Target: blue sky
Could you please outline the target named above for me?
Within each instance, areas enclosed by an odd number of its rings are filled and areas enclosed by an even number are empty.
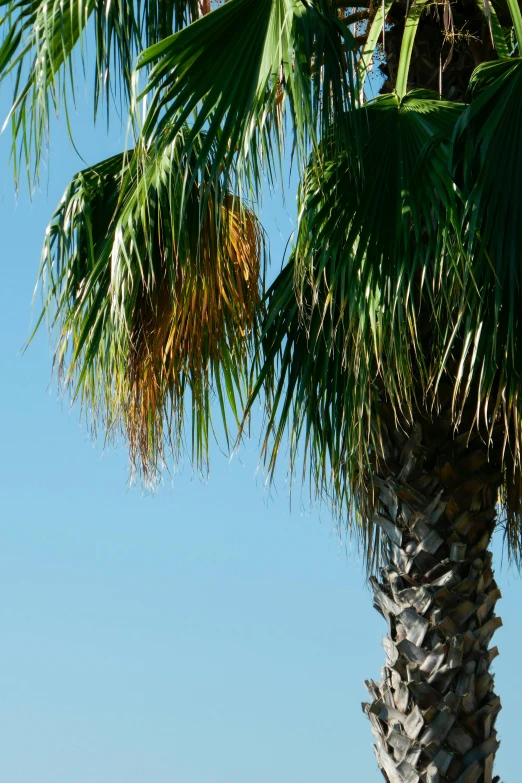
[[[24,189],[16,201],[8,165],[9,137],[0,137],[3,183],[0,216],[3,270],[0,303],[2,445],[1,451],[0,626],[2,630],[0,684],[0,778],[11,783],[224,783],[306,783],[381,780],[371,749],[371,732],[359,704],[365,699],[364,678],[377,678],[385,656],[379,644],[386,627],[371,605],[357,551],[340,545],[327,512],[303,511],[296,491],[291,509],[283,459],[271,494],[265,488],[255,438],[230,462],[215,447],[208,482],[193,475],[188,463],[153,496],[129,485],[124,447],[106,449],[91,440],[77,410],[59,398],[51,381],[51,345],[43,332],[22,355],[31,325],[31,300],[45,225],[69,178],[82,165],[60,126],[53,130],[49,177],[31,203]],[[519,781],[518,750],[522,685],[519,673],[521,580],[505,563],[501,569],[501,537],[495,541],[495,559],[504,600],[498,605],[505,624],[494,639],[502,652],[494,667],[504,706],[498,724],[502,740],[497,771],[507,783]],[[75,120],[77,144],[86,161],[94,162],[121,148],[123,140],[117,128],[107,139],[102,122],[94,131],[85,106]],[[279,197],[267,198],[262,215],[271,240],[273,263],[278,265],[291,230],[291,203],[285,211]]]

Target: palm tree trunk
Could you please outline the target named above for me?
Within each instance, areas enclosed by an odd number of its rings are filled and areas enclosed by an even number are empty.
[[[501,704],[495,693],[491,664],[499,650],[488,645],[501,620],[494,612],[500,593],[493,577],[491,552],[487,551],[496,522],[496,501],[502,478],[498,446],[489,446],[469,430],[454,438],[448,415],[434,422],[419,417],[408,438],[388,421],[387,465],[374,477],[379,509],[372,520],[385,534],[386,565],[380,569],[381,580],[371,577],[375,606],[388,622],[388,635],[382,640],[386,655],[381,682],[366,681],[372,702],[362,705],[370,720],[376,741],[375,754],[385,779],[391,783],[493,783],[493,761],[499,744],[494,726]]]

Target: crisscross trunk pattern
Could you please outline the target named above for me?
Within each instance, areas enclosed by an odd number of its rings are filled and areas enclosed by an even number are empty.
[[[408,437],[388,423],[387,465],[374,477],[379,509],[372,518],[385,537],[388,556],[379,578],[371,577],[375,606],[387,621],[388,635],[382,640],[386,655],[381,682],[366,681],[371,701],[362,707],[369,718],[376,741],[374,748],[379,765],[388,783],[493,783],[493,761],[499,744],[494,725],[501,706],[499,697],[495,695],[491,663],[499,651],[489,647],[493,634],[502,623],[494,609],[500,594],[492,572],[492,554],[487,550],[496,522],[496,501],[503,472],[498,468],[500,448],[486,445],[477,433],[466,432],[455,438],[446,416],[434,422],[418,420]]]

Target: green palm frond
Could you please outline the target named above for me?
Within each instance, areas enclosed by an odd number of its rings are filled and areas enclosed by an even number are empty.
[[[475,410],[475,418],[464,425],[477,427],[488,443],[501,425],[505,434],[503,465],[506,473],[502,498],[511,555],[519,557],[521,520],[521,459],[522,429],[518,412],[521,393],[518,342],[521,334],[522,240],[519,218],[520,193],[522,189],[521,86],[522,70],[520,60],[506,60],[481,66],[472,78],[472,101],[468,107],[444,101],[423,91],[412,91],[401,100],[392,94],[380,97],[352,114],[352,127],[359,127],[359,137],[339,150],[333,137],[324,140],[321,169],[312,163],[302,181],[299,234],[292,260],[269,289],[263,332],[263,363],[249,406],[263,388],[267,394],[267,424],[264,448],[271,472],[288,434],[292,472],[301,449],[308,480],[323,495],[331,498],[336,512],[346,520],[345,508],[360,509],[371,496],[367,482],[380,458],[386,456],[386,423],[380,415],[384,405],[403,426],[410,426],[416,416],[452,402],[452,425],[459,428],[464,411]],[[373,535],[365,507],[362,532],[365,548]]]
[[[464,213],[462,218],[464,246],[472,264],[473,281],[480,293],[480,302],[477,306],[474,327],[485,320],[496,327],[486,330],[481,339],[479,354],[483,366],[479,369],[485,393],[489,393],[498,369],[509,383],[518,384],[522,357],[518,354],[517,344],[521,327],[518,303],[521,287],[522,234],[520,227],[520,189],[522,185],[522,134],[521,130],[522,104],[520,93],[522,86],[522,60],[517,59],[485,64],[476,70],[471,85],[473,99],[457,125],[453,150],[453,163],[456,179],[465,196]]]
[[[292,473],[301,449],[309,485],[328,497],[340,518],[371,503],[368,478],[386,454],[386,421],[405,427],[443,405],[456,428],[473,409],[474,422],[488,443],[500,420],[506,434],[504,499],[512,551],[516,553],[522,516],[520,466],[522,431],[518,415],[522,236],[518,219],[522,174],[522,73],[507,9],[519,38],[522,19],[516,0],[509,0],[502,16],[484,6],[496,48],[483,47],[501,60],[481,65],[472,76],[469,106],[424,90],[407,90],[410,83],[435,84],[436,73],[412,75],[420,56],[414,43],[434,32],[441,54],[448,25],[429,14],[423,1],[408,7],[406,22],[390,25],[401,51],[383,88],[395,90],[363,105],[362,86],[382,32],[389,4],[368,10],[365,34],[356,40],[330,0],[254,0],[105,3],[94,0],[40,1],[3,2],[0,78],[14,74],[13,139],[19,162],[39,164],[51,111],[72,97],[73,59],[89,45],[91,27],[95,44],[95,109],[119,93],[137,124],[137,100],[142,100],[144,122],[135,149],[80,172],[73,180],[50,225],[42,263],[44,306],[59,334],[56,357],[62,379],[108,433],[122,429],[129,441],[132,461],[149,478],[156,472],[166,442],[177,457],[184,445],[185,405],[192,405],[192,452],[199,465],[206,460],[212,395],[216,393],[225,422],[229,408],[238,425],[261,393],[266,395],[265,453],[271,473],[288,433]],[[282,157],[290,148],[301,173],[296,249],[263,300],[260,281],[265,251],[260,227],[245,199],[258,195],[265,174],[272,183],[282,172]],[[465,95],[472,47],[459,27],[460,45],[468,69],[462,79],[453,63],[453,86],[443,94]],[[372,524],[360,528],[367,551],[371,552]],[[484,21],[474,5],[470,20],[480,27]],[[260,344],[256,325],[263,320]]]
[[[109,159],[78,174],[68,188],[49,227],[41,271],[45,307],[58,333],[56,356],[60,377],[107,433],[123,430],[128,440],[133,465],[140,468],[146,480],[153,480],[163,455],[163,444],[166,440],[177,457],[184,445],[184,410],[189,401],[192,409],[192,455],[199,466],[205,463],[210,429],[211,395],[217,394],[226,426],[226,406],[239,419],[249,348],[259,304],[260,268],[263,262],[263,241],[257,220],[232,193],[213,190],[203,205],[200,195],[208,186],[201,175],[185,197],[185,178],[191,178],[192,161],[183,153],[184,139],[181,134],[146,157],[129,152]]]
[[[381,449],[378,417],[379,401],[388,401],[403,421],[412,416],[419,388],[429,390],[443,361],[445,347],[450,341],[462,294],[451,221],[456,208],[454,188],[449,172],[448,145],[463,106],[442,101],[429,92],[415,91],[400,101],[393,95],[382,96],[358,111],[360,137],[339,150],[333,137],[325,142],[322,154],[327,163],[320,170],[312,164],[303,182],[299,236],[293,258],[269,289],[263,334],[264,364],[252,397],[264,387],[268,395],[268,421],[265,448],[272,469],[288,428],[290,436],[292,469],[302,446],[311,483],[336,501],[337,512],[343,516],[345,504],[356,504],[367,495],[362,490]],[[427,354],[420,335],[429,327],[433,333],[432,352]]]
[[[214,144],[217,150],[213,173],[227,171],[234,159],[236,168],[247,169],[249,182],[255,187],[260,181],[262,163],[267,164],[269,172],[284,148],[285,115],[290,117],[297,149],[302,153],[320,132],[331,126],[334,117],[338,128],[353,98],[350,81],[353,70],[350,66],[354,38],[326,0],[231,0],[217,10],[175,35],[146,50],[139,59],[138,67],[152,67],[145,94],[153,93],[143,132],[147,143],[170,124],[173,135],[193,116],[192,130],[187,139],[189,146],[202,129],[206,129],[206,142],[201,149],[200,160],[203,165],[208,151]]]
[[[0,20],[0,81],[10,74],[13,78],[13,96],[10,114],[15,164],[18,172],[21,166],[26,168],[30,181],[37,177],[48,132],[51,112],[58,112],[61,104],[65,107],[74,102],[78,79],[75,66],[82,63],[85,72],[90,37],[94,37],[94,113],[96,117],[101,97],[105,98],[107,110],[113,98],[127,103],[131,97],[132,77],[136,56],[142,49],[170,35],[198,17],[200,12],[199,0],[138,0],[134,2],[108,2],[102,0],[3,0],[4,13]]]
[[[506,4],[507,4],[513,25],[514,30],[519,49],[522,48],[522,13],[520,9],[519,3],[515,0],[506,0]]]
[[[519,522],[522,516],[520,466],[522,443],[522,425],[519,412],[519,401],[522,395],[522,352],[519,344],[522,332],[521,296],[522,292],[522,232],[520,218],[520,195],[522,187],[522,59],[514,59],[482,64],[475,72],[471,84],[472,101],[457,124],[453,148],[453,164],[455,179],[463,194],[461,221],[462,240],[469,266],[468,281],[466,336],[461,358],[461,386],[465,393],[472,382],[476,385],[477,415],[489,430],[502,418],[505,424],[507,466],[511,474],[506,485],[505,506],[509,525],[519,531]]]
[[[373,17],[367,26],[365,42],[361,50],[357,66],[358,83],[359,89],[362,89],[369,72],[370,66],[372,64],[378,40],[382,33],[386,17],[392,5],[392,0],[385,0],[376,10]]]

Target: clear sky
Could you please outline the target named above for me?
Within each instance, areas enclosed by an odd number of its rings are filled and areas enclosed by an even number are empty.
[[[209,481],[193,476],[189,465],[151,496],[128,486],[125,448],[109,449],[91,441],[75,410],[50,387],[52,350],[43,332],[24,355],[20,351],[30,332],[32,294],[45,226],[71,175],[83,165],[68,143],[62,128],[53,132],[49,177],[31,204],[23,188],[17,203],[7,166],[9,137],[0,137],[3,182],[0,215],[2,266],[0,297],[1,383],[0,556],[0,780],[9,783],[323,783],[381,781],[371,749],[371,731],[359,704],[366,696],[362,680],[377,677],[385,655],[379,643],[386,627],[371,605],[357,551],[340,547],[327,511],[303,513],[297,491],[291,511],[283,459],[271,495],[264,488],[255,438],[231,463],[215,447]],[[494,639],[502,653],[495,663],[497,686],[505,707],[498,721],[502,742],[496,771],[506,783],[520,781],[519,763],[522,635],[520,622],[521,580],[506,564],[501,568],[501,538],[496,537],[495,560],[504,599],[498,606],[505,623]],[[123,146],[117,129],[107,141],[103,123],[93,132],[84,108],[75,122],[79,150],[89,163],[107,156]],[[279,263],[292,225],[279,198],[267,199],[262,215],[271,240],[274,264]]]

